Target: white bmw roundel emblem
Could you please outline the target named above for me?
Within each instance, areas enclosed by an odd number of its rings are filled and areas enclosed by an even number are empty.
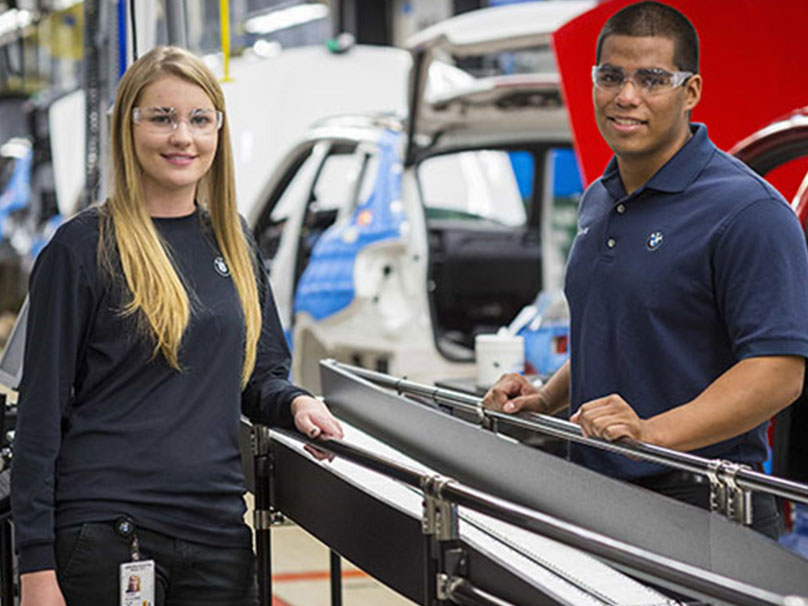
[[[649,250],[653,251],[657,249],[662,245],[663,241],[663,236],[662,232],[656,231],[649,235],[646,242],[646,246]]]
[[[230,274],[229,269],[226,264],[224,258],[221,256],[217,256],[214,261],[214,267],[217,273],[224,277],[228,277]]]

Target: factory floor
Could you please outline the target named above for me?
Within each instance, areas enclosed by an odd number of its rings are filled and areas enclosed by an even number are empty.
[[[272,530],[273,580],[274,606],[331,606],[329,571],[329,549],[297,526],[278,526]],[[382,585],[347,561],[342,560],[342,605],[347,606],[405,606],[413,603]]]

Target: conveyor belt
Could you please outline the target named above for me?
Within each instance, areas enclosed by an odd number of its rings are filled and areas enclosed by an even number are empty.
[[[322,369],[322,383],[326,401],[339,416],[385,443],[443,474],[485,491],[627,543],[774,593],[808,596],[808,562],[753,531],[731,522],[720,516],[606,477],[539,451],[510,441],[474,426],[376,387],[342,370],[326,365]]]
[[[315,535],[340,545],[342,554],[413,600],[420,601],[423,588],[421,574],[403,576],[392,571],[405,569],[422,571],[422,556],[415,545],[422,541],[420,523],[422,508],[422,493],[380,474],[339,458],[330,463],[316,463],[308,459],[299,441],[273,431],[273,451],[276,457],[276,505]],[[480,587],[521,604],[560,604],[571,606],[649,606],[669,604],[668,598],[580,551],[464,508],[460,508],[460,538],[470,553],[469,577]],[[345,441],[364,448],[391,460],[404,463],[430,474],[435,472],[345,423]],[[288,485],[284,478],[294,477],[296,485],[315,486],[331,513],[304,512],[310,499],[285,498],[284,494]],[[332,508],[349,505],[344,501],[346,491],[360,493],[374,504],[351,502],[347,519],[341,519],[346,511],[336,512]],[[404,516],[411,523],[389,523],[379,512],[385,509],[392,518]],[[298,475],[296,468],[303,458],[308,472]],[[342,541],[334,536],[336,524],[341,524]],[[376,545],[370,547],[362,535],[371,536]],[[410,558],[406,563],[399,561],[402,550]],[[323,481],[322,472],[330,475],[329,481]],[[297,453],[299,461],[293,462],[292,453]]]

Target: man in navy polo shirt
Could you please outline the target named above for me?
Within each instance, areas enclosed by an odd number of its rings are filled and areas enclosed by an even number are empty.
[[[570,254],[565,289],[571,312],[571,359],[539,391],[519,375],[505,375],[484,397],[485,406],[511,413],[524,409],[549,414],[568,406],[585,434],[612,440],[632,439],[759,467],[767,457],[764,422],[796,399],[801,392],[808,348],[808,255],[799,223],[784,199],[758,175],[712,145],[704,125],[690,123],[690,112],[699,102],[702,90],[697,33],[688,19],[674,8],[655,2],[643,2],[623,8],[606,22],[597,42],[597,63],[592,72],[595,115],[601,134],[615,153],[603,176],[589,187],[580,203],[578,233]],[[709,508],[709,486],[702,478],[573,444],[570,457],[590,468]],[[780,527],[773,496],[754,494],[754,528],[775,538]]]

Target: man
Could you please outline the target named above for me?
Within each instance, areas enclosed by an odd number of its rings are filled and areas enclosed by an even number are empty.
[[[707,457],[727,459],[760,468],[767,455],[764,433],[765,421],[796,399],[801,392],[808,346],[808,257],[801,228],[784,199],[766,182],[710,143],[705,125],[690,125],[690,113],[702,96],[697,33],[687,18],[674,8],[655,2],[643,2],[626,7],[611,17],[599,35],[593,78],[593,97],[597,127],[615,154],[602,177],[590,186],[580,202],[578,233],[569,257],[565,288],[571,315],[571,358],[539,391],[519,375],[505,375],[483,398],[486,407],[513,413],[524,409],[549,414],[569,406],[584,434],[612,440],[638,440]],[[709,508],[709,486],[702,477],[572,444],[570,457],[590,468]],[[758,493],[753,499],[754,527],[775,538],[780,527],[773,497]]]

